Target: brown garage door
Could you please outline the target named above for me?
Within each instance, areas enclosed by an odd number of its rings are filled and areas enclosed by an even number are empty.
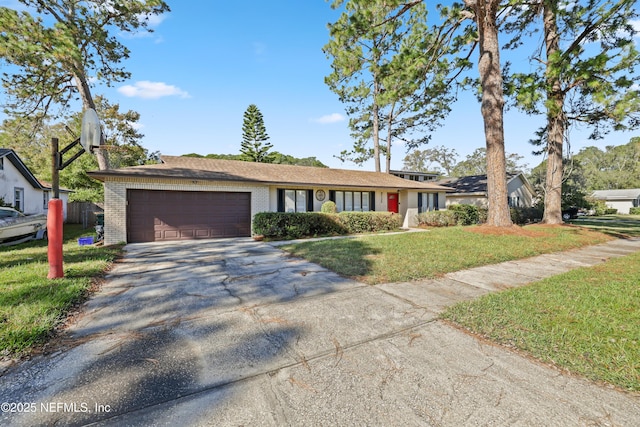
[[[127,239],[129,243],[140,242],[250,236],[250,192],[205,192],[183,191],[127,190]]]

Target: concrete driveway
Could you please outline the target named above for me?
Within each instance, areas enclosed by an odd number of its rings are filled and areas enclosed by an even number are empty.
[[[246,239],[128,245],[126,257],[112,269],[101,290],[87,304],[83,316],[66,332],[60,349],[11,368],[0,377],[0,399],[3,403],[1,425],[205,425],[422,425],[445,426],[474,425],[640,425],[640,397],[579,379],[469,336],[435,319],[442,308],[456,301],[471,298],[512,283],[523,284],[543,276],[640,250],[640,243],[618,241],[568,257],[562,254],[454,273],[439,280],[371,286],[344,279],[316,265],[290,256],[273,247]]]

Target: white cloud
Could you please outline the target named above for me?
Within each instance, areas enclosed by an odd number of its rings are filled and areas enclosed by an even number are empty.
[[[314,122],[322,124],[330,124],[340,122],[345,120],[344,116],[338,113],[333,113],[314,119],[312,119],[312,122]]]
[[[631,20],[630,23],[636,32],[635,36],[636,38],[640,38],[640,20]]]
[[[167,12],[162,14],[150,14],[142,16],[141,15],[142,19],[146,19],[150,27],[156,27],[160,25],[168,16]]]
[[[182,98],[189,98],[190,96],[187,92],[182,90],[178,87],[161,82],[141,81],[135,83],[135,85],[126,85],[118,88],[118,92],[128,97],[136,97],[146,99],[157,99],[168,96],[178,96]]]

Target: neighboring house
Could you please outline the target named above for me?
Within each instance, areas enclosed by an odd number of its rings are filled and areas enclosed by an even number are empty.
[[[609,208],[617,209],[619,214],[629,214],[631,207],[640,207],[640,189],[619,189],[615,190],[595,190],[592,195],[595,199],[604,201]]]
[[[407,171],[403,171],[391,170],[390,173],[395,176],[405,179],[421,182],[437,181],[440,176],[438,173],[424,172]]]
[[[487,175],[475,175],[457,178],[447,178],[439,180],[436,184],[452,187],[454,192],[447,194],[446,205],[457,204],[469,204],[484,208],[488,208],[487,187]],[[535,195],[535,191],[524,175],[523,173],[509,173],[507,177],[508,201],[510,207],[529,207],[533,206]]]
[[[330,200],[335,202],[339,211],[392,211],[403,216],[405,226],[415,225],[417,212],[444,207],[445,195],[450,189],[436,184],[408,181],[389,174],[372,172],[188,157],[162,156],[162,163],[158,164],[89,172],[89,175],[104,182],[105,196],[105,244],[206,238],[250,236],[252,219],[256,213],[265,211],[296,212],[320,211],[323,203]]]
[[[11,205],[16,209],[28,215],[35,214],[46,214],[48,210],[48,202],[52,195],[52,189],[50,185],[40,181],[36,178],[22,161],[14,150],[8,149],[0,148],[0,197],[7,203]],[[66,220],[67,208],[67,203],[69,190],[60,189],[60,198],[63,202],[63,215]]]

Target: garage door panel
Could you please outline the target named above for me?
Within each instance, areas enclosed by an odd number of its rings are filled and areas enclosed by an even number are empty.
[[[237,237],[250,236],[250,206],[251,194],[246,192],[204,192],[141,190],[128,190],[127,195],[128,204],[127,217],[127,237],[129,242],[137,242],[225,237]]]

